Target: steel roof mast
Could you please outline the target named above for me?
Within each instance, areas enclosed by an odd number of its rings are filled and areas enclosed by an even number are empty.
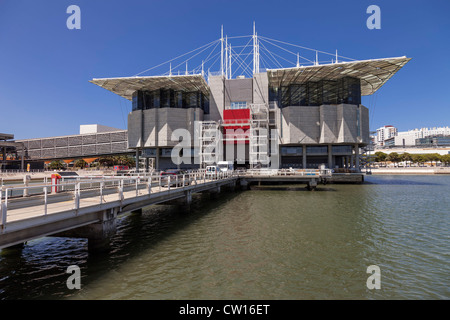
[[[220,69],[221,75],[224,75],[224,45],[223,28],[223,24],[221,27],[221,39],[220,37],[221,45],[221,64]]]
[[[255,22],[253,24],[253,74],[258,73],[260,68],[259,65],[260,60],[259,51],[259,44],[257,36]]]
[[[222,24],[221,31],[221,39],[220,37],[221,45],[221,62],[220,71],[222,76],[225,76],[226,79],[231,79],[232,77],[231,66],[232,62],[231,57],[232,55],[231,42],[228,46],[228,37],[223,35],[223,26]]]

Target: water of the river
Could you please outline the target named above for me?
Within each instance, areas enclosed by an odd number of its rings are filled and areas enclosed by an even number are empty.
[[[450,175],[430,175],[426,176],[368,176],[363,185],[321,185],[317,191],[306,191],[302,185],[280,190],[275,186],[260,190],[223,192],[216,199],[206,195],[195,198],[192,210],[184,213],[183,207],[160,205],[146,208],[142,215],[127,215],[119,219],[117,233],[111,240],[111,251],[103,253],[88,253],[86,239],[42,238],[28,242],[21,251],[14,253],[4,250],[0,256],[0,299],[450,299]],[[79,265],[81,273],[81,289],[68,290],[66,281],[70,275],[66,271],[70,265]],[[368,289],[366,283],[368,277],[367,268],[370,264],[380,267],[381,289]]]

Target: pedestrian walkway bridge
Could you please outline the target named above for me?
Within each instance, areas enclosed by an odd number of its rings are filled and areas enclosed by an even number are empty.
[[[0,248],[22,243],[38,237],[56,234],[79,228],[80,236],[92,239],[103,238],[109,234],[115,232],[115,218],[120,214],[140,209],[145,206],[166,202],[177,199],[183,199],[188,206],[192,200],[192,194],[200,192],[220,192],[221,186],[235,185],[238,177],[231,173],[222,173],[212,176],[200,171],[181,175],[170,176],[152,175],[148,176],[102,177],[80,177],[72,181],[67,180],[60,184],[49,184],[22,186],[3,186],[1,194],[0,229]]]
[[[313,188],[320,182],[331,176],[331,172],[327,170],[304,170],[300,171],[286,170],[270,170],[266,169],[237,172],[220,172],[216,175],[208,174],[203,170],[177,175],[138,174],[134,176],[104,176],[76,177],[72,179],[67,179],[57,184],[48,183],[23,185],[4,185],[0,193],[0,249],[22,243],[37,238],[50,235],[61,235],[87,238],[94,241],[104,239],[115,232],[116,226],[116,218],[120,214],[139,210],[146,206],[177,200],[187,206],[191,203],[193,194],[203,192],[220,193],[221,187],[228,186],[235,187],[239,181],[241,186],[247,186],[248,183],[266,181],[288,181],[296,183],[304,183]]]

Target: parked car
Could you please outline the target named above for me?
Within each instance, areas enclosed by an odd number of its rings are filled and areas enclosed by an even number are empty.
[[[213,177],[214,175],[214,177],[220,172],[220,168],[217,166],[207,166],[206,169],[206,176]]]
[[[218,168],[219,166],[220,171],[225,172],[230,172],[234,170],[234,165],[233,161],[219,161],[217,164]]]

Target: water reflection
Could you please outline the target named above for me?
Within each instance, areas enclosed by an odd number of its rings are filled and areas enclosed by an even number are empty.
[[[438,177],[434,175],[431,176],[432,177],[430,180],[430,176],[422,176],[422,175],[413,176],[406,175],[408,176],[382,175],[375,176],[366,176],[365,184],[372,184],[395,185],[415,185],[434,186],[445,185],[445,183],[442,184],[438,182],[442,176]]]

